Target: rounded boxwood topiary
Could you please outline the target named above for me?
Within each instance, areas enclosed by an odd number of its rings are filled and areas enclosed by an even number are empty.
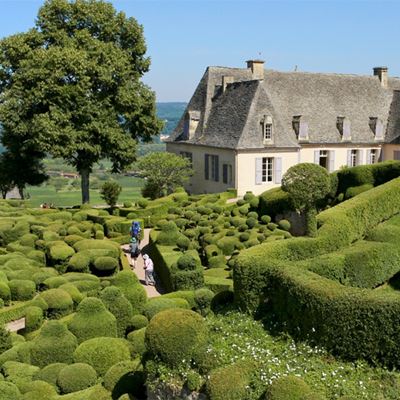
[[[90,339],[80,344],[73,354],[74,361],[77,363],[86,363],[92,366],[96,371],[98,375],[103,376],[111,366],[121,361],[125,361],[130,359],[130,352],[128,342],[124,339],[105,337],[98,337],[96,338]]]
[[[81,234],[80,230],[78,234],[70,234],[64,237],[64,241],[70,246],[72,246],[77,242],[84,239],[81,235]]]
[[[53,276],[55,277],[50,277],[48,278],[44,281],[43,282],[41,286],[46,289],[58,288],[60,286],[68,282],[67,279],[61,276]]]
[[[4,302],[5,305],[9,304],[9,302],[11,299],[11,292],[10,288],[6,282],[0,281],[0,297]]]
[[[177,240],[176,243],[180,250],[185,251],[189,249],[190,245],[190,241],[186,236],[182,235],[180,235]]]
[[[217,245],[222,251],[224,255],[232,255],[233,251],[234,253],[236,243],[238,242],[237,238],[233,237],[224,237],[217,241]]]
[[[254,228],[257,224],[257,219],[252,217],[250,217],[246,219],[246,224],[250,229]]]
[[[132,306],[133,314],[140,313],[143,309],[143,307],[147,300],[147,296],[146,292],[144,288],[139,282],[137,276],[130,271],[120,271],[113,280],[113,284],[119,288],[124,296],[128,299]]]
[[[145,334],[146,328],[143,328],[129,333],[127,336],[127,340],[129,341],[131,349],[130,348],[132,357],[141,356],[145,353],[146,349],[145,344]]]
[[[30,280],[12,280],[8,282],[11,293],[11,299],[17,301],[22,301],[29,300],[33,298],[36,292],[36,286],[34,282]]]
[[[190,309],[189,303],[185,300],[181,298],[167,298],[160,297],[156,298],[151,298],[145,305],[143,313],[148,320],[151,320],[154,316],[160,312],[168,309],[177,308]]]
[[[253,219],[258,220],[258,213],[253,211],[251,213],[250,211],[247,215],[248,218],[255,218]]]
[[[295,376],[286,376],[277,379],[273,381],[273,382],[267,390],[265,399],[272,400],[303,400],[307,398],[312,395],[312,391],[310,388],[302,379]]]
[[[278,222],[278,226],[283,230],[285,231],[289,231],[291,227],[291,225],[289,221],[285,219],[283,219]]]
[[[95,259],[94,264],[96,275],[102,276],[111,275],[116,271],[119,266],[118,260],[117,259],[110,257],[107,256],[103,257],[99,257]]]
[[[172,221],[170,221],[162,225],[161,230],[158,236],[157,237],[156,242],[161,245],[175,245],[177,240],[179,236],[179,233],[177,225]]]
[[[81,252],[78,252],[72,256],[68,262],[67,271],[70,272],[89,272],[89,265],[91,260],[90,259],[89,255]]]
[[[105,374],[103,384],[106,389],[112,393],[113,398],[118,399],[122,399],[123,394],[129,394],[135,396],[135,398],[145,398],[145,392],[143,368],[139,360],[135,360],[131,361],[122,361],[112,366]]]
[[[181,270],[194,270],[198,267],[198,263],[194,257],[188,254],[183,254],[185,255],[180,256],[177,262],[177,268]]]
[[[31,306],[26,308],[25,313],[25,327],[24,331],[27,332],[31,332],[36,330],[40,328],[43,323],[43,310],[39,307],[35,306]]]
[[[77,287],[72,283],[66,283],[62,285],[59,288],[65,291],[70,294],[71,297],[75,306],[79,304],[83,299],[84,297]]]
[[[47,312],[47,316],[51,318],[58,318],[69,313],[73,307],[73,301],[69,293],[64,290],[58,288],[56,289],[50,289],[45,291],[41,293],[39,297],[43,299],[48,306]]]
[[[93,367],[87,364],[83,363],[77,363],[65,366],[59,373],[57,380],[57,384],[60,389],[62,394],[70,393],[85,389],[92,386],[96,384],[97,378],[97,374]]]
[[[198,311],[199,309],[200,314],[204,316],[208,315],[210,311],[211,303],[214,297],[214,292],[209,289],[205,288],[197,289],[194,293],[194,298],[196,303],[196,307]]]
[[[241,242],[245,242],[245,241],[249,240],[250,236],[251,235],[247,232],[244,232],[239,235],[239,239]]]
[[[100,336],[105,337],[117,337],[117,321],[113,314],[108,311],[103,303],[100,299],[92,297],[87,297],[81,301],[74,316],[68,324],[68,329],[77,337],[79,344],[89,339]]]
[[[148,320],[144,315],[138,314],[137,315],[133,315],[129,323],[129,329],[134,330],[132,331],[137,330],[143,328],[145,328],[148,324],[149,321]]]
[[[207,339],[207,328],[203,319],[200,315],[190,310],[176,309],[171,309],[159,313],[152,318],[146,330],[145,337],[146,348],[153,356],[157,356],[166,363],[171,366],[177,366],[184,360],[188,361],[195,360],[202,355],[205,351]]]
[[[262,217],[261,215],[261,221],[262,223],[267,224],[271,222],[271,217],[267,215],[263,215]]]
[[[53,363],[46,366],[35,373],[33,377],[34,380],[44,381],[50,384],[56,388],[58,388],[57,385],[57,380],[59,373],[67,364],[65,363]]]
[[[225,268],[226,266],[226,260],[225,256],[221,255],[217,255],[219,256],[214,256],[208,259],[208,267],[212,269],[215,268]]]
[[[132,305],[130,303],[122,293],[118,287],[114,286],[107,287],[101,292],[100,297],[106,308],[115,316],[117,323],[117,332],[118,336],[123,337],[128,327],[131,326],[133,313]]]
[[[51,363],[72,363],[72,355],[78,344],[77,339],[66,327],[64,324],[58,321],[48,321],[42,328],[39,334],[31,343],[31,363],[42,368]]]
[[[20,385],[21,394],[22,393],[24,394],[23,399],[30,400],[35,400],[50,399],[58,394],[55,387],[44,381],[36,380],[29,382]]]
[[[22,398],[21,394],[17,386],[10,382],[2,381],[0,381],[0,399],[5,400],[21,400]]]

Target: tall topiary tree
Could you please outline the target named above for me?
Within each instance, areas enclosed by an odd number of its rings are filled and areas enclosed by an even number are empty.
[[[121,185],[120,185],[116,182],[112,181],[108,181],[103,184],[100,190],[100,194],[102,199],[111,207],[115,206],[118,200],[119,195],[122,189]]]
[[[77,169],[81,176],[82,199],[83,203],[89,202],[89,176],[95,163],[104,158],[111,159],[113,172],[119,172],[135,160],[137,139],[148,141],[162,129],[162,122],[156,118],[154,93],[139,79],[149,70],[150,59],[145,56],[146,48],[142,26],[133,18],[127,18],[123,12],[116,12],[111,3],[99,0],[46,0],[39,11],[34,28],[24,33],[9,36],[0,41],[0,119],[3,129],[2,142],[8,148],[22,149],[22,154],[36,154],[41,157],[46,153],[63,158]]]
[[[326,169],[316,164],[308,163],[302,163],[289,168],[282,179],[282,189],[289,194],[296,208],[300,212],[304,212],[306,217],[306,231],[307,235],[312,237],[316,236],[317,226],[316,216],[317,212],[317,202],[325,197],[331,191],[331,184],[329,175]]]

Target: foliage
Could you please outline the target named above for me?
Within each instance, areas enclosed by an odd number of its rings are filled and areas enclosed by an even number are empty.
[[[146,328],[142,328],[131,332],[127,335],[127,339],[130,343],[131,347],[131,354],[133,357],[137,356],[141,356],[145,353],[146,349],[145,342],[145,334]]]
[[[55,289],[50,289],[45,291],[41,293],[39,297],[44,300],[48,307],[46,312],[49,317],[53,318],[57,318],[69,313],[72,309],[73,305],[73,301],[69,293],[62,289],[57,288]]]
[[[119,195],[122,189],[122,188],[117,182],[111,181],[106,181],[102,186],[100,190],[100,194],[102,199],[111,207],[114,207],[117,203]]]
[[[149,58],[145,57],[146,47],[143,35],[143,29],[134,18],[127,18],[123,12],[117,13],[110,3],[98,1],[69,2],[51,0],[45,3],[39,11],[35,27],[27,32],[7,37],[0,42],[1,64],[0,89],[2,93],[2,104],[0,108],[0,119],[3,126],[3,142],[7,147],[23,138],[24,151],[48,152],[57,157],[62,157],[79,171],[82,179],[83,203],[88,201],[89,175],[94,164],[105,157],[111,159],[113,172],[118,172],[135,160],[136,139],[151,140],[151,136],[157,134],[162,126],[155,114],[154,94],[140,81],[140,77],[149,69]],[[47,77],[45,86],[43,82],[43,76]]]
[[[193,173],[190,161],[186,158],[167,152],[162,153],[151,153],[139,159],[136,165],[142,177],[146,178],[146,183],[142,194],[153,199],[161,197],[171,193],[178,187],[183,185]]]
[[[96,371],[98,375],[103,376],[111,366],[121,361],[125,361],[130,359],[130,353],[128,343],[126,340],[107,337],[98,337],[96,338],[90,339],[80,344],[73,354],[74,362],[79,363],[86,363],[92,366]]]
[[[172,298],[158,297],[149,300],[144,306],[143,312],[145,316],[150,321],[154,316],[160,312],[165,310],[179,308],[188,309],[190,308],[188,303],[185,299],[179,298]]]
[[[10,332],[3,326],[5,325],[0,325],[0,354],[4,353],[6,351],[12,347],[11,337]]]
[[[312,392],[308,385],[300,378],[293,376],[289,376],[285,377],[282,377],[274,381],[267,391],[266,399],[275,400],[302,400],[311,398]]]
[[[202,317],[192,311],[177,309],[171,309],[159,313],[152,318],[146,330],[145,338],[146,348],[153,356],[157,356],[167,364],[173,366],[178,364],[184,360],[196,359],[202,355],[205,350],[207,335],[207,330]]]
[[[144,315],[137,314],[137,315],[132,316],[131,321],[130,319],[129,325],[130,329],[135,330],[141,329],[146,327],[147,326],[149,321],[148,320]]]
[[[40,328],[43,322],[43,310],[39,307],[35,306],[31,306],[27,308],[26,307],[25,316],[25,327],[24,331],[27,332],[31,332],[36,330]]]
[[[13,384],[9,382],[1,381],[0,382],[0,398],[3,400],[21,400],[22,398],[21,394],[18,388]]]
[[[126,298],[131,304],[133,313],[140,313],[147,299],[147,295],[145,290],[143,286],[139,283],[138,278],[130,271],[120,271],[113,280],[113,284],[118,287]]]
[[[85,389],[96,384],[97,377],[97,373],[90,365],[82,363],[77,363],[68,365],[61,369],[58,376],[57,381],[57,385],[61,388],[61,393],[65,394],[74,392]]]
[[[67,364],[63,363],[52,363],[47,365],[43,368],[36,372],[33,377],[34,380],[44,381],[50,384],[55,387],[57,387],[57,380],[59,373]]]
[[[28,300],[33,298],[36,292],[36,286],[34,282],[30,280],[22,280],[17,279],[7,282],[11,292],[11,300],[17,300],[21,301]]]

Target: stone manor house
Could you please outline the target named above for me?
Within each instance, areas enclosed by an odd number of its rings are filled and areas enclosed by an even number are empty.
[[[193,95],[176,129],[166,142],[168,151],[187,157],[191,160],[195,173],[186,189],[191,193],[205,193],[220,192],[230,188],[236,188],[239,196],[248,191],[259,194],[280,184],[282,176],[293,164],[308,162],[319,164],[331,172],[341,167],[375,163],[382,160],[400,159],[400,78],[389,78],[387,67],[375,67],[371,76],[293,72],[281,72],[264,69],[264,62],[259,60],[249,60],[246,68],[208,67]]]

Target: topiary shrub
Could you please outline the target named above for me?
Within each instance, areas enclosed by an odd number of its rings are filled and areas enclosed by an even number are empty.
[[[48,289],[57,288],[62,285],[68,282],[67,279],[61,276],[53,276],[55,277],[50,277],[43,281],[41,287],[41,288]]]
[[[50,247],[47,252],[47,256],[49,261],[51,265],[62,264],[72,256],[75,252],[73,248],[69,246],[64,242],[61,242],[64,244],[57,244]]]
[[[66,366],[60,370],[57,380],[57,384],[60,389],[62,394],[70,393],[85,389],[92,386],[96,384],[97,378],[97,374],[93,367],[87,364],[83,363],[76,363]]]
[[[137,398],[145,398],[144,375],[142,366],[139,360],[134,360],[132,361],[122,361],[112,366],[105,374],[103,384],[106,389],[112,393],[112,397],[116,399],[122,399],[123,394],[128,394]]]
[[[138,315],[133,315],[129,323],[129,329],[132,331],[147,327],[149,321],[148,320],[144,315],[136,314]]]
[[[344,196],[345,199],[349,199],[358,195],[364,192],[373,188],[374,186],[371,184],[366,184],[358,186],[354,187],[351,187],[347,188],[347,189]]]
[[[152,318],[146,330],[145,336],[145,340],[147,351],[154,356],[158,357],[167,364],[173,367],[179,365],[184,360],[188,361],[195,360],[204,354],[207,340],[207,328],[202,317],[191,310],[171,309],[159,313]]]
[[[285,231],[289,231],[291,227],[291,225],[289,221],[284,219],[283,219],[278,222],[279,229],[280,228]]]
[[[36,286],[34,282],[30,280],[12,280],[8,282],[11,293],[11,299],[17,301],[22,301],[29,300],[33,298],[36,292]]]
[[[257,224],[257,219],[252,217],[250,217],[246,219],[246,224],[250,229],[254,228]]]
[[[2,381],[0,381],[0,398],[3,400],[22,400],[22,397],[20,392],[18,388],[13,383]]]
[[[56,363],[71,363],[73,358],[72,355],[78,344],[77,338],[70,332],[68,330],[64,324],[58,321],[48,321],[42,328],[39,334],[31,343],[31,363],[42,368],[49,364]]]
[[[130,348],[132,357],[141,356],[145,353],[146,349],[145,344],[145,334],[146,328],[143,328],[129,333],[127,336],[127,340],[128,340],[130,344]]]
[[[56,396],[57,392],[55,388],[51,385],[44,381],[36,380],[34,381],[26,382],[20,386],[20,390],[23,395],[23,400],[39,400],[50,399]]]
[[[18,388],[21,388],[21,385],[31,381],[33,374],[39,370],[39,368],[28,364],[15,361],[8,361],[3,364],[2,369],[2,373],[7,381],[14,383]]]
[[[202,288],[197,290],[194,292],[194,297],[196,304],[196,308],[200,313],[201,315],[205,316],[209,314],[211,310],[210,307],[211,307],[211,303],[214,297],[214,292],[206,288]]]
[[[145,198],[139,198],[141,199],[137,200],[137,204],[140,208],[144,209],[148,206],[149,202],[149,200]]]
[[[67,272],[89,272],[89,265],[91,260],[89,255],[81,252],[79,252],[75,254],[69,259],[67,268]]]
[[[241,400],[246,397],[252,374],[252,369],[251,364],[244,362],[238,362],[238,363],[218,368],[212,371],[209,376],[206,386],[206,391],[211,400],[223,400],[227,399],[232,400]]]
[[[184,252],[185,251],[189,249],[190,245],[190,241],[186,236],[180,235],[182,236],[179,236],[176,242],[177,245],[180,250]]]
[[[33,375],[33,379],[35,380],[42,381],[46,382],[50,384],[54,387],[58,389],[57,384],[57,380],[59,373],[67,364],[63,363],[53,363],[46,366],[38,371]]]
[[[98,375],[103,376],[111,366],[121,361],[125,361],[130,359],[130,354],[128,342],[126,340],[122,339],[106,337],[99,337],[90,339],[80,344],[73,354],[74,361],[77,363],[86,363],[92,366],[96,371]]]
[[[0,297],[4,302],[5,305],[8,305],[11,299],[11,292],[9,287],[7,283],[5,282],[0,281]]]
[[[48,306],[46,314],[49,318],[59,318],[71,312],[73,307],[73,301],[69,293],[64,290],[58,288],[56,289],[50,289],[45,291],[41,293],[39,297],[45,301]]]
[[[38,329],[42,326],[43,322],[43,310],[39,307],[35,306],[31,306],[26,308],[25,313],[25,325],[24,332],[28,333],[34,331]]]
[[[101,300],[93,297],[89,297],[82,300],[78,307],[76,312],[71,320],[68,324],[68,329],[77,337],[79,344],[89,339],[100,336],[105,337],[117,337],[117,321],[113,314],[108,311]]]
[[[117,334],[119,337],[123,337],[128,327],[132,325],[133,308],[129,301],[126,298],[118,287],[114,286],[107,287],[101,292],[100,297],[106,308],[113,314],[116,319],[117,323]]]
[[[217,246],[222,250],[223,254],[228,256],[233,254],[232,253],[234,252],[235,248],[235,246],[238,241],[235,237],[224,237],[217,241]]]
[[[116,258],[118,258],[120,254],[120,249],[118,244],[112,241],[108,240],[85,239],[75,243],[73,247],[77,252],[94,250],[98,250],[97,252],[88,253],[86,254],[90,254],[107,255]],[[100,254],[101,252],[99,250],[106,250],[105,254]]]
[[[225,256],[221,255],[217,255],[219,256],[215,256],[208,259],[208,266],[210,269],[217,268],[225,268],[226,266],[226,260]]]
[[[162,225],[161,230],[158,236],[157,237],[156,242],[161,245],[175,245],[179,236],[179,232],[177,226],[173,221],[170,221]]]
[[[185,254],[179,258],[176,264],[172,265],[171,270],[171,280],[174,290],[189,290],[198,288],[204,286],[203,270],[201,266],[197,260],[193,257],[189,255]]]
[[[5,325],[0,325],[0,354],[1,354],[8,350],[12,347],[12,341],[10,333],[4,326]]]
[[[177,308],[190,309],[189,303],[185,300],[181,298],[169,298],[160,297],[156,298],[152,298],[145,304],[143,312],[145,316],[150,321],[154,316],[160,312],[168,309]]]
[[[119,266],[118,260],[114,258],[105,256],[106,257],[99,257],[95,259],[94,264],[95,271],[94,271],[97,276],[104,276],[111,275],[116,271]]]
[[[113,285],[117,286],[132,305],[133,314],[140,313],[143,309],[143,307],[147,300],[147,296],[146,292],[144,288],[139,282],[137,276],[130,271],[120,271],[113,280]]]
[[[75,306],[76,306],[82,301],[84,297],[77,287],[72,283],[66,283],[62,285],[59,288],[69,293],[73,301],[74,305]]]
[[[303,400],[308,398],[312,395],[312,391],[310,388],[302,379],[295,376],[285,376],[287,377],[282,377],[275,380],[273,382],[268,389],[266,394],[265,399],[272,400]]]

